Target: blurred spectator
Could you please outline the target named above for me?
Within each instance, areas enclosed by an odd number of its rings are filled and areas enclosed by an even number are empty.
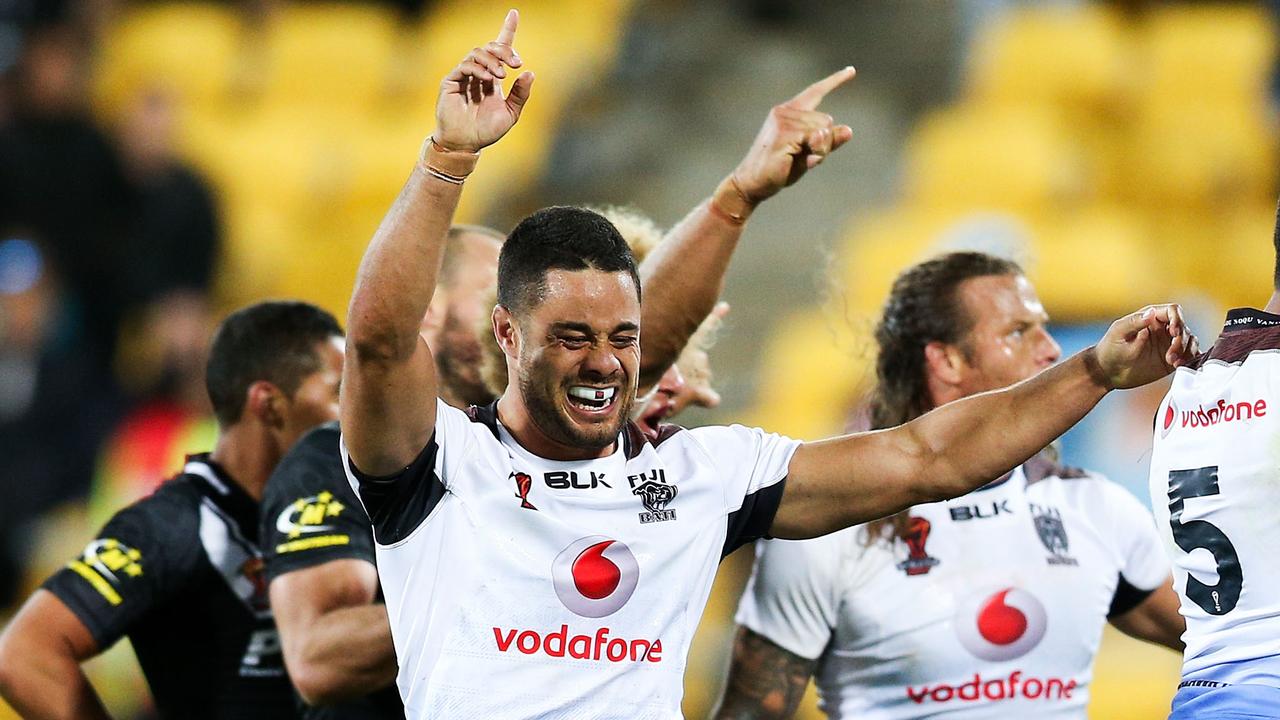
[[[68,317],[68,303],[54,266],[38,244],[21,236],[0,239],[0,456],[5,457],[5,471],[0,477],[0,608],[10,603],[21,580],[32,526],[39,516],[59,503],[84,494],[91,475],[98,446],[112,419],[110,396],[100,384],[87,356],[77,348],[75,324]]]

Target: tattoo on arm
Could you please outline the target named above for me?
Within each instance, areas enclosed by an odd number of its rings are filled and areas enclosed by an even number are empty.
[[[714,717],[719,720],[786,719],[794,714],[803,696],[818,661],[801,657],[779,646],[767,638],[741,626],[735,640],[733,657],[722,700]]]

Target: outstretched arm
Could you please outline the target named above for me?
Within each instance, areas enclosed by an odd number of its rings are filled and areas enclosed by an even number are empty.
[[[419,335],[419,326],[435,289],[447,232],[456,209],[466,175],[475,167],[480,149],[497,141],[514,125],[530,93],[533,75],[526,72],[518,77],[505,97],[501,86],[508,69],[523,65],[513,46],[519,15],[511,10],[496,41],[475,49],[443,80],[436,108],[436,127],[406,185],[379,227],[361,263],[348,315],[348,339],[341,404],[343,437],[354,463],[365,473],[380,475],[397,472],[410,463],[427,443],[435,427],[437,384],[431,352]]]
[[[854,77],[854,69],[847,67],[815,83],[790,100],[772,108],[750,149],[734,171],[720,183],[713,196],[700,204],[673,229],[640,268],[645,293],[642,314],[642,352],[640,374],[640,393],[656,383],[678,356],[692,334],[711,311],[722,292],[725,272],[748,217],[757,205],[796,181],[851,138],[852,130],[846,125],[836,125],[832,116],[817,109],[825,95]]]
[[[794,654],[748,628],[740,626],[736,635],[731,665],[722,696],[713,714],[714,720],[785,720],[794,716],[818,662]]]
[[[942,406],[900,427],[801,445],[790,462],[786,487],[770,533],[777,537],[798,539],[817,536],[897,512],[911,506],[961,496],[1001,476],[1044,448],[1087,414],[1110,389],[1135,387],[1158,379],[1195,356],[1196,342],[1183,325],[1179,307],[1161,304],[1132,314],[1114,322],[1099,344],[1034,377],[1003,390],[976,395]]]
[[[0,694],[23,718],[92,720],[108,718],[105,708],[83,672],[79,663],[97,654],[98,648],[89,630],[65,604],[50,592],[42,589],[37,591],[24,605],[0,637]]]

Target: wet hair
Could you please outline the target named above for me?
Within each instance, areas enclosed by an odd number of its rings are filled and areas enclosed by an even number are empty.
[[[616,228],[599,213],[578,207],[552,206],[538,211],[521,221],[509,234],[500,252],[498,272],[498,302],[514,314],[519,315],[540,303],[545,297],[547,272],[553,270],[580,270],[593,269],[605,272],[626,272],[633,281],[639,299],[640,285],[637,267],[630,250]]]
[[[1280,205],[1277,206],[1277,219],[1275,231],[1273,237],[1273,241],[1276,256],[1275,263],[1275,267],[1273,277],[1273,288],[1280,291]]]
[[[269,301],[255,304],[236,311],[227,317],[215,332],[206,369],[206,388],[219,425],[226,428],[238,422],[243,412],[249,387],[258,380],[271,382],[287,395],[293,396],[305,378],[324,366],[317,345],[344,334],[334,315],[309,303],[294,301]]]
[[[1013,261],[978,252],[954,252],[919,263],[902,272],[895,280],[875,331],[878,352],[876,360],[876,384],[870,404],[871,430],[899,426],[933,409],[927,382],[925,348],[932,342],[963,345],[976,320],[966,310],[958,294],[961,283],[977,277],[1022,275],[1022,268]],[[889,527],[893,527],[893,536],[901,537],[906,530],[907,514],[903,512],[889,518],[875,521],[868,526],[868,541],[882,538]]]
[[[628,207],[606,206],[601,208],[588,208],[599,213],[614,226],[630,248],[637,265],[664,240],[665,232],[652,220],[636,209]],[[484,315],[479,321],[476,329],[482,350],[481,375],[487,389],[495,398],[505,391],[508,379],[505,355],[494,335],[489,315]],[[710,345],[715,333],[700,331],[688,343],[702,342],[704,348]],[[496,287],[491,289],[487,306],[491,307],[498,302]]]

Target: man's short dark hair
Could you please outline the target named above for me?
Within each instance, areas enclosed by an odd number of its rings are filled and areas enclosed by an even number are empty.
[[[293,301],[267,301],[248,306],[229,315],[215,332],[206,371],[206,386],[218,423],[224,427],[236,424],[243,412],[248,389],[256,381],[269,381],[286,394],[292,396],[306,377],[322,368],[323,361],[318,352],[318,344],[343,335],[342,328],[332,314],[309,303]]]
[[[1277,218],[1275,231],[1273,237],[1273,241],[1276,257],[1273,278],[1273,289],[1280,290],[1280,205],[1277,206]]]
[[[638,298],[640,294],[640,280],[634,259],[627,244],[615,227],[599,213],[578,207],[553,206],[538,211],[523,220],[511,231],[500,252],[498,272],[498,302],[516,315],[544,300],[546,289],[546,273],[552,269],[577,270],[593,269],[605,272],[626,272],[634,281]]]

